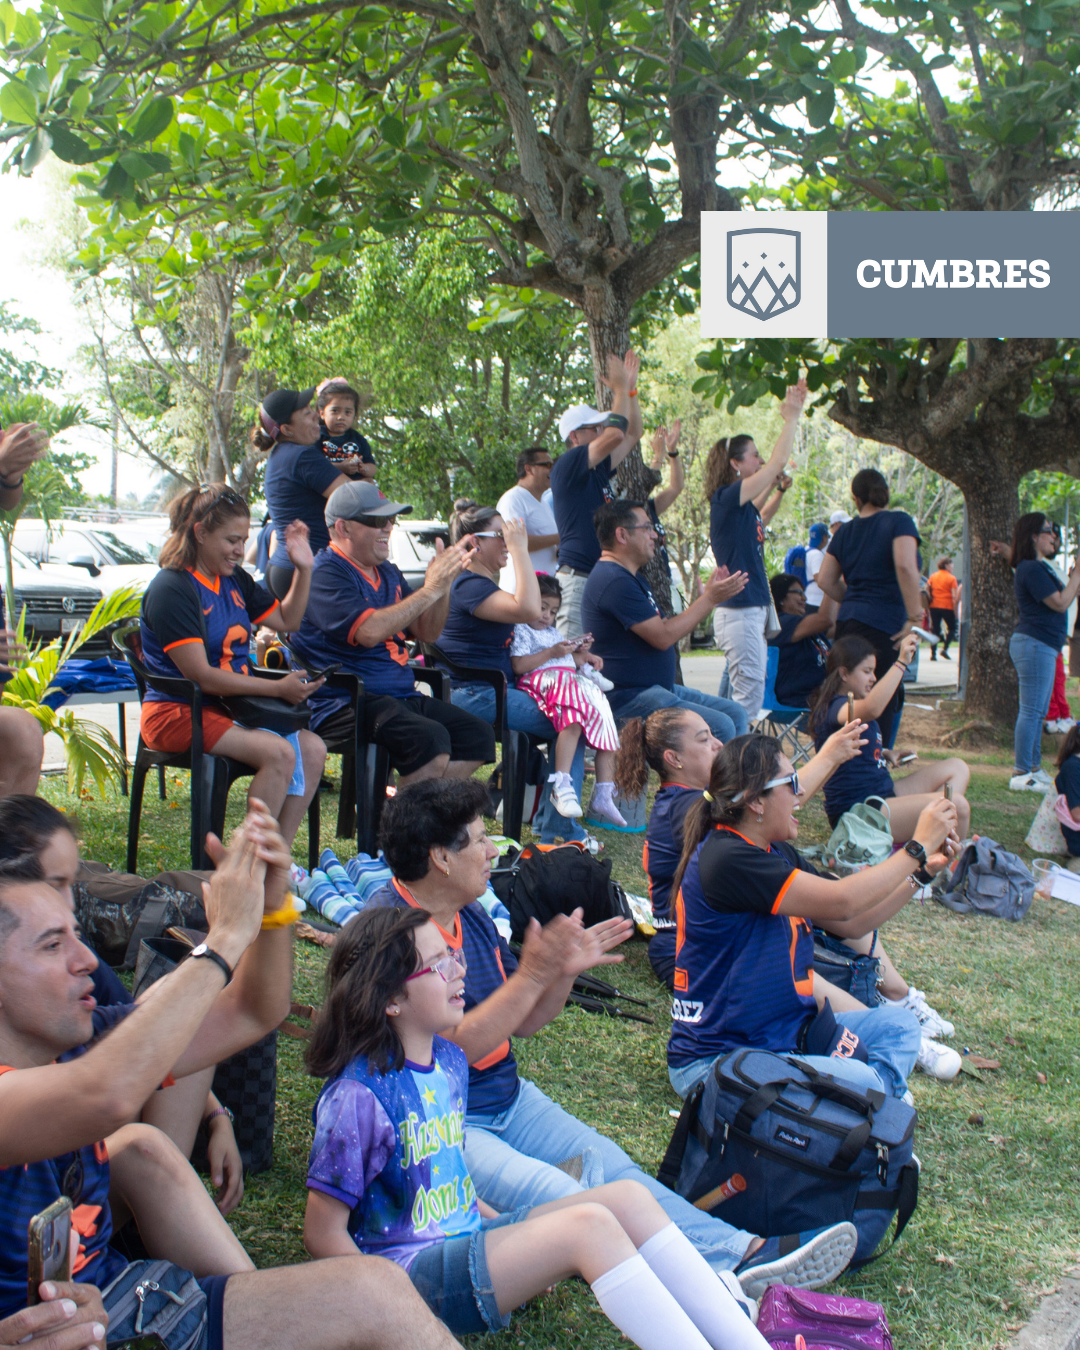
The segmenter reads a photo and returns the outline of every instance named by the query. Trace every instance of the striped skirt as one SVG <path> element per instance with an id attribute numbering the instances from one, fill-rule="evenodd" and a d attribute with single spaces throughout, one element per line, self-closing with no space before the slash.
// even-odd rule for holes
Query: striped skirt
<path id="1" fill-rule="evenodd" d="M 564 667 L 555 667 L 526 673 L 518 681 L 518 687 L 530 695 L 559 732 L 569 726 L 580 725 L 587 744 L 597 750 L 617 750 L 620 744 L 612 712 L 605 694 L 597 686 L 574 670 Z"/>

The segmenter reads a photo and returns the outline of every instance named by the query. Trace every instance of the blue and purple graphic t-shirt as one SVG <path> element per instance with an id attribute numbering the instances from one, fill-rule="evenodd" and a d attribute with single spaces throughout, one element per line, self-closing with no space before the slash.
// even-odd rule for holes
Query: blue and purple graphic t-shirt
<path id="1" fill-rule="evenodd" d="M 480 1229 L 481 1219 L 462 1150 L 469 1069 L 463 1052 L 449 1041 L 435 1037 L 432 1063 L 426 1067 L 406 1060 L 403 1068 L 382 1074 L 372 1069 L 366 1056 L 358 1057 L 324 1087 L 314 1109 L 315 1135 L 306 1185 L 349 1206 L 348 1232 L 362 1252 L 392 1259 L 407 1269 L 422 1248 Z"/>

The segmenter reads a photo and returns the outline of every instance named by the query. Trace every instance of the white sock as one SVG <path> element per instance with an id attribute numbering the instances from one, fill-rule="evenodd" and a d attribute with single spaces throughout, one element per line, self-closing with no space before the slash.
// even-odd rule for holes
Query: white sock
<path id="1" fill-rule="evenodd" d="M 615 805 L 613 798 L 614 790 L 614 784 L 611 780 L 602 782 L 598 781 L 595 785 L 592 805 L 595 810 L 603 813 L 616 824 L 625 826 L 627 822 Z"/>
<path id="2" fill-rule="evenodd" d="M 611 1322 L 642 1350 L 710 1350 L 709 1345 L 687 1315 L 663 1286 L 639 1253 L 600 1276 L 591 1286 L 599 1304 Z"/>
<path id="3" fill-rule="evenodd" d="M 642 1244 L 638 1253 L 695 1325 L 713 1350 L 760 1350 L 766 1343 L 727 1288 L 693 1245 L 673 1222 Z"/>

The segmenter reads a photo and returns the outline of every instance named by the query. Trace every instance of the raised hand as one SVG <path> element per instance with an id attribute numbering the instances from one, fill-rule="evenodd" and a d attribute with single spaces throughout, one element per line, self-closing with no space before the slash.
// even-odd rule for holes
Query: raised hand
<path id="1" fill-rule="evenodd" d="M 615 917 L 581 930 L 576 950 L 563 972 L 566 976 L 575 978 L 596 965 L 608 965 L 621 963 L 624 957 L 612 950 L 633 935 L 633 923 L 624 917 Z"/>
<path id="2" fill-rule="evenodd" d="M 822 746 L 821 753 L 827 756 L 837 766 L 859 755 L 860 751 L 867 743 L 865 736 L 867 724 L 856 719 L 849 724 L 843 726 L 827 738 Z"/>
<path id="3" fill-rule="evenodd" d="M 469 556 L 476 546 L 472 536 L 468 536 L 449 548 L 443 546 L 441 540 L 436 540 L 436 552 L 426 568 L 424 587 L 444 594 L 448 591 L 454 580 L 466 566 Z"/>
<path id="4" fill-rule="evenodd" d="M 0 433 L 0 476 L 11 482 L 20 479 L 33 462 L 43 457 L 48 450 L 49 442 L 48 436 L 37 423 L 14 423 Z"/>
<path id="5" fill-rule="evenodd" d="M 503 538 L 508 551 L 520 553 L 524 551 L 527 556 L 528 550 L 528 540 L 527 529 L 523 520 L 519 518 L 506 517 L 503 524 Z"/>
<path id="6" fill-rule="evenodd" d="M 715 570 L 706 583 L 703 592 L 714 606 L 742 591 L 748 582 L 748 573 L 741 571 L 731 574 L 725 566 Z"/>
<path id="7" fill-rule="evenodd" d="M 934 799 L 920 814 L 912 837 L 922 845 L 928 855 L 939 852 L 946 839 L 955 834 L 957 822 L 957 814 L 955 804 L 944 796 Z"/>
<path id="8" fill-rule="evenodd" d="M 215 864 L 215 870 L 208 884 L 204 884 L 204 905 L 208 922 L 207 944 L 233 967 L 259 934 L 264 911 L 267 864 L 262 854 L 267 845 L 266 836 L 261 819 L 257 813 L 249 813 L 226 849 L 212 836 L 207 837 L 208 851 Z"/>
<path id="9" fill-rule="evenodd" d="M 796 384 L 787 388 L 786 394 L 781 406 L 781 415 L 784 421 L 797 420 L 801 414 L 809 392 L 805 378 L 801 377 Z"/>
<path id="10" fill-rule="evenodd" d="M 284 538 L 288 558 L 296 570 L 308 570 L 313 567 L 314 559 L 310 545 L 310 537 L 307 524 L 298 519 L 286 526 Z"/>

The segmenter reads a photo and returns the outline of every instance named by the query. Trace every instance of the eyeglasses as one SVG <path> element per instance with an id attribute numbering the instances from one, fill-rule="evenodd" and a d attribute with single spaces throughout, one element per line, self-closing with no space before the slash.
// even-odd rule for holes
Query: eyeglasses
<path id="1" fill-rule="evenodd" d="M 765 784 L 762 790 L 762 792 L 785 784 L 789 784 L 795 796 L 801 795 L 801 788 L 799 778 L 797 771 L 793 771 L 791 775 L 772 779 Z"/>
<path id="2" fill-rule="evenodd" d="M 438 973 L 443 981 L 447 983 L 456 978 L 458 973 L 464 974 L 467 969 L 467 962 L 463 949 L 455 949 L 429 966 L 407 977 L 405 983 L 430 973 Z"/>
<path id="3" fill-rule="evenodd" d="M 656 528 L 651 522 L 647 521 L 647 522 L 623 526 L 618 527 L 629 531 L 632 530 L 645 529 L 655 532 Z"/>
<path id="4" fill-rule="evenodd" d="M 504 540 L 504 531 L 473 531 L 473 538 L 492 538 Z"/>
<path id="5" fill-rule="evenodd" d="M 529 467 L 552 469 L 554 461 L 543 461 L 541 462 L 535 462 Z"/>

